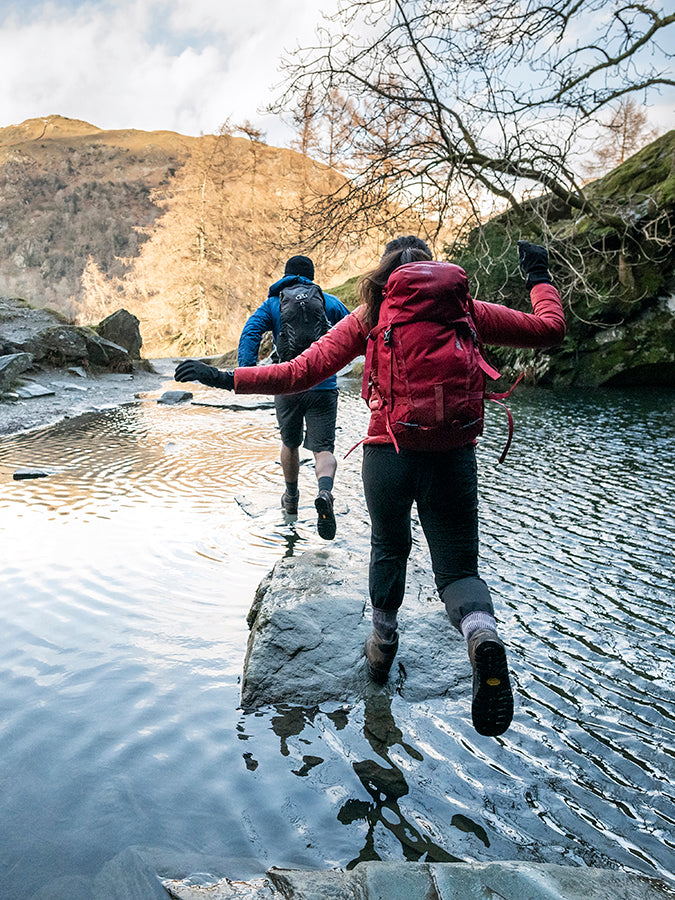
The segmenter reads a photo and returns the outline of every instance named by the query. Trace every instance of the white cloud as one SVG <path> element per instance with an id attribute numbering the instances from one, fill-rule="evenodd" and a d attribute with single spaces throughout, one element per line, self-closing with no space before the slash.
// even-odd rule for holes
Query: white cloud
<path id="1" fill-rule="evenodd" d="M 83 4 L 63 1 L 40 6 L 32 5 L 6 13 L 0 32 L 0 127 L 52 113 L 83 119 L 103 128 L 169 129 L 189 134 L 215 131 L 228 117 L 237 123 L 247 119 L 266 131 L 270 143 L 286 143 L 289 134 L 276 120 L 258 113 L 272 98 L 270 87 L 279 81 L 278 61 L 284 50 L 293 48 L 299 40 L 309 40 L 321 16 L 316 3 L 309 0 L 258 0 L 248 3 L 237 0 L 123 0 Z M 328 0 L 321 7 L 330 7 L 336 0 Z"/>
<path id="2" fill-rule="evenodd" d="M 337 0 L 82 0 L 55 0 L 45 3 L 28 0 L 5 0 L 0 13 L 0 127 L 55 113 L 83 119 L 103 128 L 167 129 L 194 135 L 216 131 L 227 118 L 238 124 L 247 119 L 266 132 L 269 143 L 286 144 L 292 135 L 277 119 L 259 113 L 273 97 L 270 88 L 281 81 L 278 64 L 282 54 L 300 44 L 311 43 L 316 26 L 337 6 Z M 673 122 L 671 91 L 652 98 L 654 123 L 660 127 Z"/>

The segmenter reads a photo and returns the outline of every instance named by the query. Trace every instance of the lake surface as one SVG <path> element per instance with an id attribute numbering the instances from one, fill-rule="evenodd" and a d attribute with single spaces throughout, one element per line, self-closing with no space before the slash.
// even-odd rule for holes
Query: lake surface
<path id="1" fill-rule="evenodd" d="M 675 394 L 666 391 L 554 392 L 520 389 L 510 402 L 517 422 L 514 443 L 504 466 L 495 465 L 507 432 L 502 411 L 491 410 L 480 447 L 482 571 L 491 586 L 515 678 L 516 709 L 513 727 L 500 739 L 480 738 L 449 698 L 409 704 L 391 690 L 370 701 L 245 712 L 239 707 L 240 679 L 248 632 L 245 619 L 258 583 L 280 557 L 325 545 L 314 533 L 314 474 L 309 461 L 301 467 L 301 515 L 296 527 L 284 525 L 278 503 L 283 488 L 273 410 L 162 406 L 150 401 L 75 419 L 47 430 L 3 439 L 0 445 L 0 623 L 0 742 L 2 809 L 0 860 L 4 896 L 21 900 L 52 884 L 54 897 L 68 896 L 67 885 L 93 876 L 127 847 L 154 848 L 178 878 L 193 870 L 217 877 L 251 878 L 271 867 L 347 867 L 361 860 L 520 860 L 618 868 L 675 882 L 675 644 L 672 601 L 675 594 Z M 340 464 L 337 491 L 338 534 L 331 552 L 368 545 L 358 449 Z M 354 388 L 341 394 L 337 453 L 342 456 L 365 432 L 366 411 Z M 54 470 L 48 479 L 13 481 L 14 470 L 39 465 Z M 224 395 L 203 388 L 195 399 L 216 402 Z"/>

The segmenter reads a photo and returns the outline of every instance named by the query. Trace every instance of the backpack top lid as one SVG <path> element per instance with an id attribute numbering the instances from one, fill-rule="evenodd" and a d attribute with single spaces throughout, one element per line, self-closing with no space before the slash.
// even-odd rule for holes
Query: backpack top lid
<path id="1" fill-rule="evenodd" d="M 395 317 L 400 321 L 402 316 L 406 318 L 452 321 L 465 316 L 471 309 L 471 300 L 466 272 L 460 267 L 450 263 L 435 261 L 419 261 L 399 266 L 390 276 L 384 288 L 379 322 L 383 323 L 383 315 L 388 323 Z"/>

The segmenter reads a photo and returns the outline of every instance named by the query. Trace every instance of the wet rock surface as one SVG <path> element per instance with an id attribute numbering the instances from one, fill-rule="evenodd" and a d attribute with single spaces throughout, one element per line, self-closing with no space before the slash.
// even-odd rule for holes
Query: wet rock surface
<path id="1" fill-rule="evenodd" d="M 24 375 L 13 391 L 5 393 L 0 399 L 0 436 L 26 431 L 51 425 L 61 420 L 88 412 L 110 408 L 132 402 L 145 394 L 160 390 L 162 386 L 171 376 L 173 361 L 153 361 L 153 371 L 139 369 L 129 373 L 117 373 L 103 372 L 78 374 L 75 368 L 34 370 Z"/>
<path id="2" fill-rule="evenodd" d="M 468 704 L 471 686 L 471 671 L 463 638 L 451 625 L 444 608 L 436 596 L 425 569 L 411 562 L 405 601 L 399 615 L 400 637 L 399 651 L 385 688 L 372 684 L 365 670 L 364 641 L 372 629 L 368 596 L 368 555 L 329 547 L 280 560 L 259 587 L 248 618 L 250 630 L 242 683 L 242 705 L 247 708 L 284 703 L 309 707 L 325 701 L 353 701 L 383 690 L 394 690 L 411 702 L 450 695 Z"/>
<path id="3" fill-rule="evenodd" d="M 262 876 L 240 880 L 213 873 L 228 867 L 228 862 L 194 856 L 182 861 L 169 851 L 130 848 L 111 859 L 94 878 L 81 877 L 57 879 L 33 896 L 32 900 L 164 900 L 170 897 L 174 900 L 382 900 L 465 900 L 469 898 L 497 897 L 503 900 L 662 900 L 675 897 L 675 890 L 664 882 L 614 870 L 507 861 L 480 863 L 361 862 L 352 870 L 308 870 L 271 867 Z"/>

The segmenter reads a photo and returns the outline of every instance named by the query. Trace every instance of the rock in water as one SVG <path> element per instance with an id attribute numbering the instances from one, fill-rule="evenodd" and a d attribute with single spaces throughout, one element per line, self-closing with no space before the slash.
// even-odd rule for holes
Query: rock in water
<path id="1" fill-rule="evenodd" d="M 22 480 L 36 479 L 48 477 L 56 472 L 55 470 L 42 468 L 22 468 L 15 470 L 12 479 L 17 481 Z"/>
<path id="2" fill-rule="evenodd" d="M 186 402 L 192 399 L 193 395 L 191 392 L 182 390 L 175 390 L 171 391 L 165 391 L 157 401 L 159 404 L 172 405 L 176 405 L 180 403 Z"/>
<path id="3" fill-rule="evenodd" d="M 259 587 L 249 617 L 250 632 L 242 682 L 242 705 L 247 708 L 284 703 L 299 706 L 315 706 L 324 701 L 350 702 L 383 690 L 368 679 L 364 662 L 364 643 L 372 627 L 368 588 L 368 561 L 364 555 L 333 548 L 311 551 L 279 561 Z M 467 715 L 472 678 L 464 640 L 453 628 L 434 589 L 424 582 L 424 570 L 411 567 L 404 604 L 399 614 L 400 648 L 384 691 L 396 690 L 404 699 L 415 702 L 435 697 L 448 697 L 459 702 Z"/>

